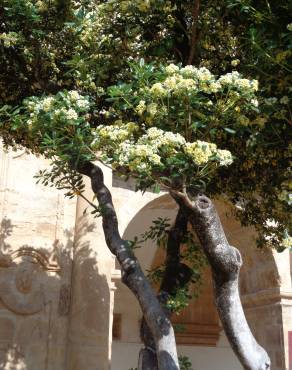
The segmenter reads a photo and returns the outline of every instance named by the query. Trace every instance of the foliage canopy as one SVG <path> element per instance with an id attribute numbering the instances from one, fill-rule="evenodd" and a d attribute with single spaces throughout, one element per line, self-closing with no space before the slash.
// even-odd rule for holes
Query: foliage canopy
<path id="1" fill-rule="evenodd" d="M 201 192 L 211 197 L 224 196 L 237 206 L 236 215 L 244 225 L 255 225 L 259 235 L 259 245 L 267 244 L 280 250 L 291 245 L 291 216 L 287 218 L 291 205 L 291 110 L 289 106 L 291 93 L 292 26 L 288 17 L 292 10 L 289 2 L 282 0 L 272 4 L 267 1 L 238 0 L 214 1 L 202 1 L 198 10 L 199 1 L 143 0 L 80 1 L 2 0 L 0 6 L 0 42 L 1 58 L 0 85 L 0 134 L 5 144 L 12 147 L 23 146 L 33 153 L 44 155 L 52 160 L 52 169 L 41 173 L 44 183 L 67 189 L 69 197 L 83 190 L 82 178 L 76 171 L 77 166 L 84 161 L 99 159 L 111 166 L 123 176 L 134 176 L 137 180 L 137 188 L 143 190 L 153 186 L 185 191 L 191 196 Z"/>

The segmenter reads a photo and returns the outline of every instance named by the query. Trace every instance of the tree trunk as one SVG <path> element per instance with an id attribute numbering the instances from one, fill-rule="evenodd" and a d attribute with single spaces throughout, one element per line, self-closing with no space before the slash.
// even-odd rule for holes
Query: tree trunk
<path id="1" fill-rule="evenodd" d="M 164 309 L 166 315 L 170 318 L 172 311 L 165 309 L 165 308 L 169 295 L 175 295 L 177 289 L 187 285 L 192 276 L 190 268 L 180 262 L 180 247 L 187 230 L 188 221 L 187 216 L 183 207 L 179 206 L 178 212 L 174 224 L 169 231 L 168 234 L 166 250 L 165 269 L 160 288 L 158 297 L 159 301 Z M 150 331 L 143 316 L 140 331 L 140 335 L 145 347 L 140 352 L 138 370 L 157 370 L 157 361 L 155 344 Z"/>
<path id="2" fill-rule="evenodd" d="M 117 216 L 114 208 L 110 192 L 104 183 L 103 173 L 99 166 L 87 161 L 86 163 L 78 167 L 78 171 L 82 174 L 88 176 L 91 180 L 92 189 L 96 196 L 100 206 L 104 233 L 107 245 L 112 253 L 116 256 L 120 264 L 122 273 L 122 280 L 130 289 L 134 294 L 138 300 L 147 324 L 150 329 L 155 345 L 159 370 L 179 370 L 174 332 L 170 320 L 164 312 L 153 290 L 141 269 L 139 264 L 127 242 L 121 238 L 119 233 Z"/>
<path id="3" fill-rule="evenodd" d="M 270 369 L 270 360 L 266 352 L 257 342 L 251 332 L 245 317 L 240 298 L 238 285 L 239 273 L 242 263 L 240 252 L 228 243 L 221 223 L 219 217 L 211 200 L 205 196 L 197 196 L 195 200 L 191 201 L 186 194 L 179 194 L 185 203 L 188 212 L 191 211 L 189 219 L 198 237 L 210 264 L 212 271 L 215 299 L 215 301 L 224 330 L 231 345 L 234 351 L 244 368 L 248 370 L 265 370 Z M 176 199 L 177 195 L 175 192 L 174 196 Z"/>

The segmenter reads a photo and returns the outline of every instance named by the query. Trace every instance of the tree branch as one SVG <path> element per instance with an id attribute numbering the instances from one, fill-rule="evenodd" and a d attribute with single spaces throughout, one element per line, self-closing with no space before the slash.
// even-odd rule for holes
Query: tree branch
<path id="1" fill-rule="evenodd" d="M 188 65 L 192 64 L 194 59 L 196 50 L 198 34 L 198 20 L 200 8 L 200 0 L 194 0 L 194 4 L 193 8 L 192 15 L 193 20 L 191 30 L 190 47 L 190 51 L 189 56 L 187 62 Z"/>
<path id="2" fill-rule="evenodd" d="M 224 330 L 234 351 L 245 369 L 250 370 L 265 370 L 270 369 L 270 360 L 266 352 L 257 342 L 251 332 L 245 317 L 240 298 L 238 285 L 239 273 L 242 262 L 241 256 L 239 251 L 228 243 L 221 222 L 214 206 L 211 200 L 205 196 L 201 195 L 196 198 L 190 205 L 190 199 L 185 199 L 185 205 L 190 213 L 189 219 L 199 239 L 205 253 L 211 266 L 214 286 L 215 301 Z"/>
<path id="3" fill-rule="evenodd" d="M 166 257 L 165 264 L 166 266 L 163 278 L 161 283 L 160 290 L 161 292 L 165 292 L 169 294 L 174 295 L 177 289 L 182 286 L 183 282 L 182 280 L 187 284 L 191 277 L 190 275 L 188 281 L 184 280 L 187 278 L 179 275 L 184 272 L 181 271 L 180 254 L 180 249 L 182 241 L 187 232 L 188 219 L 186 214 L 180 205 L 179 208 L 174 225 L 172 227 L 169 231 L 168 235 L 166 251 Z"/>
<path id="4" fill-rule="evenodd" d="M 103 173 L 100 167 L 90 162 L 86 162 L 76 170 L 82 174 L 88 176 L 91 180 L 92 189 L 96 196 L 101 209 L 104 234 L 107 245 L 112 253 L 116 256 L 121 266 L 122 272 L 122 280 L 130 289 L 134 294 L 138 300 L 144 316 L 154 339 L 156 350 L 159 370 L 179 370 L 174 333 L 169 319 L 165 314 L 153 290 L 141 269 L 139 264 L 132 251 L 129 247 L 126 241 L 122 239 L 119 233 L 117 217 L 112 200 L 111 193 L 104 183 Z"/>
<path id="5" fill-rule="evenodd" d="M 188 219 L 186 214 L 181 205 L 180 204 L 174 224 L 168 232 L 168 236 L 166 250 L 165 269 L 160 288 L 160 292 L 158 296 L 159 301 L 163 305 L 165 313 L 169 318 L 173 312 L 166 308 L 169 295 L 175 295 L 178 288 L 185 287 L 191 279 L 192 275 L 191 269 L 180 261 L 180 249 L 183 239 L 187 232 Z M 154 340 L 143 316 L 140 331 L 140 335 L 145 347 L 140 351 L 140 366 L 137 370 L 156 370 L 157 366 L 156 353 Z"/>

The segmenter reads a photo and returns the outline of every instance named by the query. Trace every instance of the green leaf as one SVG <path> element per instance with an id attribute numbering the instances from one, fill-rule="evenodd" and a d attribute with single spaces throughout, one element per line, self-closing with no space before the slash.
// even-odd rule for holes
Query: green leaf
<path id="1" fill-rule="evenodd" d="M 231 134 L 235 134 L 237 132 L 235 130 L 227 127 L 224 127 L 224 130 L 229 133 Z"/>
<path id="2" fill-rule="evenodd" d="M 153 188 L 153 192 L 157 194 L 160 193 L 161 189 L 159 185 L 157 184 L 155 184 Z"/>

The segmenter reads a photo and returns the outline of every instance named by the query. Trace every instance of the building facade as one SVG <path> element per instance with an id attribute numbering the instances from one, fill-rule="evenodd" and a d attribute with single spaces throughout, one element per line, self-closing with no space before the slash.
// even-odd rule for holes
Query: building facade
<path id="1" fill-rule="evenodd" d="M 41 169 L 47 167 L 47 162 L 21 151 L 6 153 L 0 148 L 0 370 L 126 370 L 136 367 L 138 353 L 140 348 L 139 329 L 141 315 L 138 304 L 129 290 L 121 283 L 119 267 L 106 246 L 103 235 L 101 220 L 92 216 L 84 199 L 65 199 L 61 191 L 37 185 L 34 176 Z M 230 205 L 218 200 L 216 205 L 229 241 L 241 250 L 244 262 L 240 280 L 241 297 L 248 321 L 259 343 L 266 348 L 272 360 L 272 370 L 291 370 L 291 358 L 289 367 L 289 334 L 292 330 L 292 313 L 291 256 L 287 250 L 280 254 L 256 249 L 254 241 L 255 234 L 252 229 L 244 228 L 232 218 Z M 183 328 L 177 334 L 178 352 L 190 358 L 194 370 L 238 370 L 242 369 L 223 333 L 213 302 L 210 272 L 206 267 L 203 287 L 198 299 L 192 302 L 186 310 L 174 318 L 174 322 Z M 150 225 L 152 220 L 160 216 L 174 219 L 177 207 L 167 194 L 159 194 L 134 192 L 132 184 L 123 182 L 105 168 L 105 181 L 112 193 L 119 220 L 121 234 L 128 240 L 140 234 Z M 136 252 L 137 256 L 145 271 L 158 264 L 163 258 L 163 253 L 149 242 Z M 93 195 L 87 183 L 86 194 L 90 200 Z"/>

